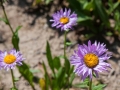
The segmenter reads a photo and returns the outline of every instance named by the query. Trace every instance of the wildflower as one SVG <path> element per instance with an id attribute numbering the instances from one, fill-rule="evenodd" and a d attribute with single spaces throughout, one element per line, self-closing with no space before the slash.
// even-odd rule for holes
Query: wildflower
<path id="1" fill-rule="evenodd" d="M 80 76 L 83 81 L 86 77 L 89 77 L 91 80 L 92 78 L 93 71 L 98 78 L 98 72 L 108 71 L 107 67 L 108 68 L 112 68 L 109 66 L 111 65 L 106 62 L 105 61 L 109 59 L 111 57 L 111 53 L 106 51 L 109 51 L 106 49 L 106 45 L 102 43 L 101 45 L 99 41 L 97 44 L 96 40 L 94 44 L 91 44 L 91 41 L 88 41 L 88 46 L 84 44 L 83 45 L 79 45 L 78 50 L 75 51 L 73 55 L 72 55 L 70 59 L 70 63 L 75 66 L 74 72 L 79 76 Z"/>
<path id="2" fill-rule="evenodd" d="M 53 19 L 49 20 L 52 22 L 53 22 L 52 27 L 61 28 L 61 30 L 64 30 L 73 29 L 73 25 L 74 27 L 77 23 L 77 14 L 76 14 L 73 12 L 72 14 L 70 8 L 68 11 L 65 7 L 65 11 L 64 12 L 62 8 L 59 12 L 58 10 L 54 15 L 53 13 Z"/>
<path id="3" fill-rule="evenodd" d="M 12 50 L 8 52 L 6 51 L 0 53 L 0 64 L 1 68 L 3 68 L 8 71 L 9 69 L 13 69 L 15 66 L 16 65 L 22 65 L 22 62 L 24 59 L 22 55 L 19 51 L 17 51 L 14 49 L 12 49 Z"/>

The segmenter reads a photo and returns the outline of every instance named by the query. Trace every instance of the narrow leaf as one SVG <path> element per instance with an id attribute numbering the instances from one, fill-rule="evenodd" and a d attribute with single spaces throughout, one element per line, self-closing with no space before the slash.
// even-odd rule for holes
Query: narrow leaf
<path id="1" fill-rule="evenodd" d="M 16 83 L 19 79 L 20 78 L 14 78 L 14 80 Z"/>
<path id="2" fill-rule="evenodd" d="M 14 88 L 9 89 L 12 90 L 17 90 L 19 89 L 12 87 Z"/>
<path id="3" fill-rule="evenodd" d="M 56 78 L 58 83 L 56 84 L 60 85 L 58 86 L 62 88 L 63 84 L 64 84 L 65 74 L 65 68 L 63 67 L 61 67 L 56 74 Z"/>
<path id="4" fill-rule="evenodd" d="M 89 86 L 87 85 L 81 84 L 78 84 L 74 85 L 74 87 L 81 88 L 87 88 Z"/>
<path id="5" fill-rule="evenodd" d="M 45 0 L 45 4 L 48 4 L 52 1 L 54 0 Z"/>
<path id="6" fill-rule="evenodd" d="M 73 86 L 80 88 L 87 88 L 89 83 L 89 78 L 86 78 L 83 82 L 76 84 Z"/>
<path id="7" fill-rule="evenodd" d="M 7 24 L 9 24 L 9 21 L 5 18 L 0 18 L 0 21 L 2 21 L 6 23 Z"/>
<path id="8" fill-rule="evenodd" d="M 59 57 L 55 57 L 53 60 L 54 67 L 58 70 L 61 66 L 61 63 Z"/>
<path id="9" fill-rule="evenodd" d="M 93 0 L 89 1 L 91 2 L 86 2 L 83 7 L 85 11 L 86 9 L 88 12 L 93 10 L 95 7 L 93 3 Z"/>
<path id="10" fill-rule="evenodd" d="M 77 0 L 66 0 L 70 3 L 70 7 L 71 5 L 74 9 L 81 10 L 81 6 L 79 1 Z"/>
<path id="11" fill-rule="evenodd" d="M 71 86 L 72 84 L 72 83 L 75 77 L 75 73 L 72 73 L 70 77 L 70 81 L 69 82 Z"/>
<path id="12" fill-rule="evenodd" d="M 12 37 L 12 43 L 15 49 L 18 50 L 19 50 L 19 38 L 17 33 L 14 33 Z"/>
<path id="13" fill-rule="evenodd" d="M 43 66 L 45 73 L 44 77 L 45 75 L 45 90 L 49 90 L 49 84 L 51 87 L 51 85 L 48 73 L 47 72 L 46 66 L 45 65 L 43 61 Z"/>
<path id="14" fill-rule="evenodd" d="M 64 62 L 65 66 L 64 64 L 65 68 L 65 71 L 68 75 L 69 76 L 70 67 L 70 63 L 68 59 L 67 58 L 66 56 L 65 58 L 65 64 Z"/>
<path id="15" fill-rule="evenodd" d="M 102 1 L 100 0 L 94 0 L 95 7 L 96 11 L 98 14 L 100 18 L 103 22 L 103 23 L 109 27 L 110 27 L 110 25 L 108 15 L 105 10 L 104 6 L 102 5 Z"/>
<path id="16" fill-rule="evenodd" d="M 15 33 L 18 33 L 18 30 L 20 30 L 22 26 L 18 26 L 16 29 Z"/>
<path id="17" fill-rule="evenodd" d="M 103 88 L 107 85 L 101 84 L 100 84 L 96 86 L 93 86 L 93 90 L 103 90 Z"/>
<path id="18" fill-rule="evenodd" d="M 22 66 L 18 66 L 19 71 L 23 77 L 27 80 L 33 89 L 34 89 L 33 80 L 33 75 L 30 71 L 28 65 L 27 67 L 27 63 L 26 65 L 23 61 L 22 63 L 24 64 Z M 18 26 L 16 29 L 16 30 L 13 35 L 12 38 L 12 43 L 15 49 L 18 50 L 19 50 L 19 40 L 18 31 L 21 27 L 22 26 Z"/>
<path id="19" fill-rule="evenodd" d="M 23 26 L 18 26 L 15 31 L 12 37 L 12 43 L 15 49 L 18 50 L 19 50 L 19 41 L 18 30 L 21 30 L 19 29 Z"/>
<path id="20" fill-rule="evenodd" d="M 67 47 L 68 46 L 72 45 L 72 42 L 66 42 Z"/>
<path id="21" fill-rule="evenodd" d="M 24 64 L 21 66 L 17 66 L 19 70 L 19 71 L 22 75 L 29 83 L 32 87 L 34 89 L 35 89 L 33 83 L 33 75 L 30 71 L 28 65 L 27 67 L 27 63 L 26 65 L 23 61 L 22 63 Z"/>
<path id="22" fill-rule="evenodd" d="M 49 43 L 47 41 L 46 51 L 48 63 L 53 73 L 55 74 L 54 70 L 54 66 L 52 57 L 50 47 Z"/>
<path id="23" fill-rule="evenodd" d="M 31 74 L 32 73 L 37 73 L 41 71 L 37 69 L 36 69 L 30 69 Z"/>

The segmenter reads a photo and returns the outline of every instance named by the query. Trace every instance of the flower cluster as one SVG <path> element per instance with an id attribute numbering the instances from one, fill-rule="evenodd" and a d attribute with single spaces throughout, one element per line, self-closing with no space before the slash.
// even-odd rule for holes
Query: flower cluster
<path id="1" fill-rule="evenodd" d="M 79 45 L 78 50 L 75 51 L 73 55 L 72 55 L 70 59 L 70 63 L 75 66 L 74 72 L 79 76 L 80 76 L 83 81 L 86 77 L 90 77 L 88 78 L 92 79 L 93 73 L 94 72 L 98 78 L 98 72 L 108 71 L 107 67 L 108 68 L 111 68 L 110 64 L 109 64 L 106 62 L 105 61 L 109 59 L 111 57 L 111 53 L 109 52 L 108 51 L 105 46 L 106 46 L 106 45 L 102 43 L 101 45 L 98 41 L 98 43 L 95 41 L 94 45 L 93 43 L 92 45 L 90 40 L 88 43 L 88 46 L 84 44 L 83 45 Z"/>
<path id="2" fill-rule="evenodd" d="M 61 28 L 61 30 L 68 30 L 73 28 L 73 26 L 77 25 L 77 14 L 76 14 L 73 12 L 72 14 L 70 8 L 68 11 L 65 7 L 65 11 L 64 12 L 62 8 L 61 10 L 56 12 L 57 13 L 54 13 L 52 17 L 54 18 L 49 21 L 53 22 L 52 27 Z"/>
<path id="3" fill-rule="evenodd" d="M 3 51 L 5 52 L 0 51 L 0 68 L 2 69 L 3 68 L 8 71 L 9 69 L 13 69 L 16 65 L 22 65 L 22 62 L 24 59 L 22 55 L 19 51 L 17 51 L 14 49 L 12 49 L 12 50 L 8 52 L 7 51 Z"/>

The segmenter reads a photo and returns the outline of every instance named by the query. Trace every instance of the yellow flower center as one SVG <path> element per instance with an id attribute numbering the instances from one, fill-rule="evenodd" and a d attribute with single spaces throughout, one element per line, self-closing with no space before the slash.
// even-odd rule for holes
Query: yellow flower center
<path id="1" fill-rule="evenodd" d="M 92 68 L 96 67 L 98 65 L 99 61 L 98 56 L 96 56 L 96 55 L 92 53 L 89 53 L 84 56 L 84 61 L 87 67 Z"/>
<path id="2" fill-rule="evenodd" d="M 5 63 L 10 64 L 16 61 L 16 57 L 14 55 L 10 54 L 9 54 L 4 57 L 4 61 Z"/>
<path id="3" fill-rule="evenodd" d="M 61 17 L 63 18 L 60 18 L 60 22 L 63 24 L 67 24 L 69 22 L 69 18 L 65 17 Z"/>

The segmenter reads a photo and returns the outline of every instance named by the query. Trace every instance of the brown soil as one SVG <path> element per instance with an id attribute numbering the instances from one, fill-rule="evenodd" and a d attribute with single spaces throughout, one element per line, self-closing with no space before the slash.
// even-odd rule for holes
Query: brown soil
<path id="1" fill-rule="evenodd" d="M 10 2 L 4 4 L 9 19 L 14 30 L 17 26 L 22 25 L 22 27 L 20 31 L 19 32 L 20 42 L 19 47 L 20 45 L 20 50 L 23 54 L 26 59 L 25 62 L 26 63 L 32 68 L 30 69 L 36 69 L 41 71 L 33 74 L 37 77 L 39 78 L 43 77 L 43 70 L 40 64 L 43 60 L 47 65 L 46 55 L 45 57 L 46 50 L 45 52 L 46 45 L 46 41 L 49 41 L 51 48 L 53 56 L 58 56 L 63 54 L 63 39 L 64 41 L 63 33 L 60 31 L 50 27 L 50 25 L 49 21 L 50 17 L 53 13 L 55 11 L 61 7 L 61 4 L 59 4 L 58 0 L 55 0 L 54 3 L 47 6 L 43 5 L 40 5 L 39 8 L 35 7 L 31 9 L 31 0 L 26 0 L 20 1 L 22 0 L 16 0 L 14 1 L 10 0 Z M 107 84 L 107 85 L 104 90 L 120 90 L 120 60 L 119 62 L 120 56 L 120 45 L 116 38 L 112 37 L 105 37 L 105 41 L 109 42 L 108 46 L 113 53 L 113 58 L 109 61 L 111 64 L 112 68 L 109 73 L 102 73 L 98 79 L 99 80 L 103 83 Z M 11 43 L 11 38 L 12 34 L 9 28 L 4 22 L 0 21 L 0 50 L 9 50 L 13 48 L 13 47 Z M 80 31 L 84 28 L 83 27 L 79 27 L 74 30 L 68 33 L 67 38 L 75 44 L 71 47 L 68 47 L 67 52 L 68 57 L 72 54 L 74 49 L 77 48 L 78 40 L 79 40 L 81 44 L 84 40 L 84 34 L 81 33 L 80 35 L 76 34 L 78 29 L 78 31 Z M 0 73 L 0 90 L 8 90 L 12 87 L 10 71 L 1 70 Z M 22 78 L 17 69 L 14 70 L 14 74 L 16 78 L 20 78 L 20 79 L 16 84 L 19 90 L 32 90 L 32 89 L 26 80 L 23 77 Z M 40 90 L 40 88 L 38 84 L 34 82 L 36 90 Z M 4 17 L 4 15 L 1 8 L 0 9 L 0 17 Z M 75 79 L 74 82 L 78 82 L 81 80 L 79 79 Z M 74 88 L 72 89 L 71 87 L 71 90 L 79 90 Z M 97 82 L 96 80 L 93 82 Z"/>

